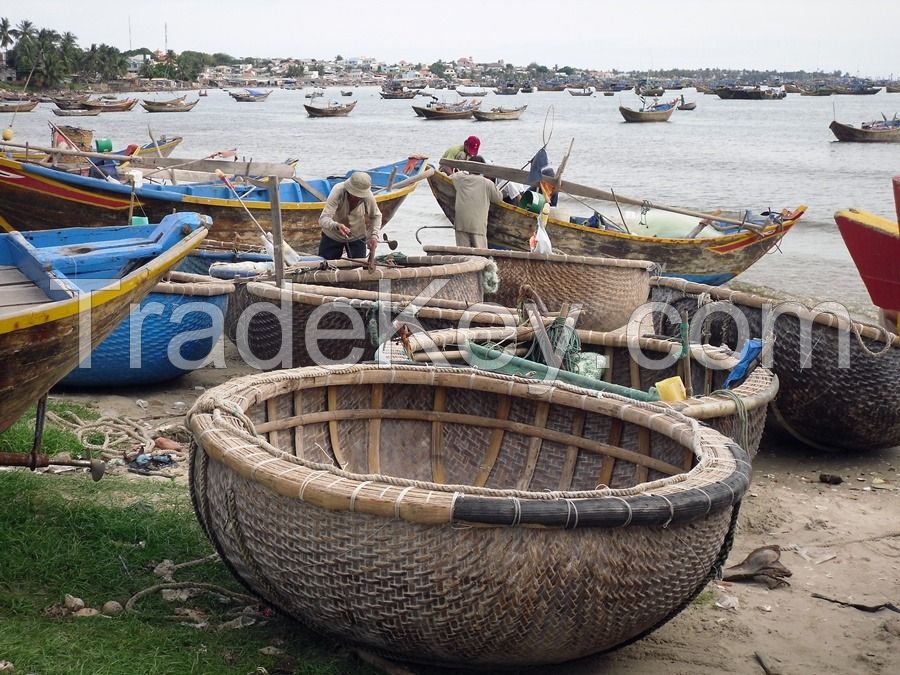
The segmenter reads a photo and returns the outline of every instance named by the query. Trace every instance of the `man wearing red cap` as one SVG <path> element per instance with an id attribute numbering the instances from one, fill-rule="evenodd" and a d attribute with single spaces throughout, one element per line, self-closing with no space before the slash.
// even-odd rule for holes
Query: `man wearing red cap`
<path id="1" fill-rule="evenodd" d="M 469 160 L 474 156 L 478 155 L 480 147 L 480 139 L 475 136 L 469 136 L 463 144 L 450 147 L 442 156 L 443 159 Z M 443 168 L 448 173 L 453 173 L 452 169 Z"/>

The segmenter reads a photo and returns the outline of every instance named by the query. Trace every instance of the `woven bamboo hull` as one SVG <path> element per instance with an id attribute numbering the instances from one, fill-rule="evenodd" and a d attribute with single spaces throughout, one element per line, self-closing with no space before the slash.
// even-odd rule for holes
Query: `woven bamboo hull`
<path id="1" fill-rule="evenodd" d="M 639 338 L 630 343 L 626 334 L 581 330 L 577 330 L 581 352 L 599 354 L 605 357 L 607 365 L 603 380 L 609 383 L 646 391 L 664 379 L 677 376 L 690 383 L 693 396 L 682 402 L 660 405 L 669 406 L 690 417 L 700 420 L 741 445 L 752 459 L 757 453 L 765 425 L 767 408 L 778 392 L 778 380 L 771 371 L 758 366 L 728 395 L 721 392 L 722 386 L 736 360 L 727 358 L 725 349 L 694 346 L 691 353 L 690 378 L 686 377 L 683 362 L 675 357 L 680 351 L 680 345 L 655 339 Z M 508 350 L 532 348 L 534 331 L 528 325 L 516 328 L 481 328 L 435 331 L 410 337 L 408 350 L 414 358 L 440 355 L 450 363 L 465 364 L 465 343 L 469 341 L 481 344 L 501 345 Z"/>
<path id="2" fill-rule="evenodd" d="M 779 242 L 794 224 L 795 219 L 786 220 L 783 225 L 767 227 L 763 236 L 752 233 L 744 233 L 709 239 L 667 239 L 637 236 L 583 226 L 550 217 L 547 226 L 547 231 L 555 250 L 565 254 L 653 261 L 661 265 L 666 275 L 683 277 L 695 281 L 716 285 L 724 283 L 745 270 Z M 528 251 L 529 241 L 535 226 L 535 214 L 526 210 L 505 203 L 490 205 L 487 233 L 490 248 Z M 455 189 L 447 174 L 436 172 L 428 179 L 431 190 L 443 212 L 451 222 L 455 222 Z"/>
<path id="3" fill-rule="evenodd" d="M 712 430 L 676 423 L 677 429 L 661 431 L 671 414 L 557 388 L 539 395 L 524 382 L 464 370 L 368 367 L 333 370 L 310 368 L 243 378 L 206 393 L 188 416 L 197 444 L 192 456 L 191 491 L 197 515 L 226 564 L 246 586 L 272 604 L 318 630 L 401 658 L 454 665 L 503 666 L 557 663 L 619 646 L 645 634 L 675 615 L 703 588 L 728 554 L 738 502 L 749 481 L 745 453 Z M 606 443 L 620 428 L 623 448 L 650 442 L 652 457 L 680 463 L 690 454 L 682 444 L 696 438 L 708 463 L 684 483 L 663 482 L 631 494 L 593 489 L 607 467 L 611 483 L 625 488 L 658 472 L 533 436 L 570 432 Z M 234 414 L 240 407 L 261 436 L 242 434 Z"/>
<path id="4" fill-rule="evenodd" d="M 900 337 L 894 336 L 889 346 L 885 341 L 889 337 L 880 329 L 853 323 L 869 350 L 883 353 L 879 358 L 868 354 L 860 344 L 848 323 L 823 314 L 810 324 L 811 357 L 804 348 L 799 316 L 805 316 L 804 312 L 790 311 L 775 319 L 772 368 L 780 382 L 779 394 L 771 407 L 775 420 L 797 439 L 817 448 L 862 451 L 900 446 L 900 389 L 896 386 L 900 378 Z M 712 301 L 722 300 L 734 306 L 747 320 L 750 338 L 763 336 L 763 306 L 766 298 L 667 279 L 656 282 L 650 297 L 656 301 L 667 302 L 694 317 L 701 294 L 708 294 Z M 725 344 L 734 349 L 738 338 L 733 321 L 719 314 L 710 319 L 711 344 Z M 673 334 L 677 328 L 658 322 L 656 331 Z M 839 357 L 844 342 L 849 358 L 844 368 Z"/>
<path id="5" fill-rule="evenodd" d="M 889 129 L 876 130 L 859 128 L 834 121 L 828 126 L 839 141 L 850 142 L 900 142 L 900 127 Z"/>
<path id="6" fill-rule="evenodd" d="M 371 327 L 376 333 L 389 332 L 391 322 L 403 309 L 388 309 L 391 302 L 406 302 L 424 292 L 422 304 L 431 296 L 439 304 L 453 308 L 456 312 L 445 312 L 424 308 L 416 316 L 409 316 L 404 320 L 414 326 L 418 320 L 426 330 L 454 326 L 461 320 L 464 309 L 483 300 L 482 273 L 490 264 L 485 259 L 448 256 L 408 257 L 409 268 L 378 268 L 371 274 L 361 268 L 333 271 L 314 271 L 296 274 L 291 279 L 295 284 L 281 293 L 269 283 L 238 284 L 225 318 L 225 335 L 240 347 L 244 343 L 255 360 L 265 362 L 275 359 L 284 347 L 291 360 L 261 367 L 293 367 L 331 363 L 340 363 L 352 358 L 356 362 L 372 360 L 377 345 L 370 334 L 370 319 L 376 322 Z M 320 339 L 324 330 L 350 331 L 335 339 Z M 265 306 L 256 303 L 273 303 L 285 313 L 281 317 L 272 311 L 257 311 Z M 354 298 L 353 302 L 330 302 L 338 298 Z M 319 353 L 311 349 L 310 340 L 314 340 Z M 492 319 L 484 318 L 477 325 L 484 325 Z M 283 344 L 287 338 L 291 341 L 290 348 Z M 283 326 L 290 326 L 290 334 L 286 334 Z M 423 261 L 431 264 L 414 266 Z"/>
<path id="7" fill-rule="evenodd" d="M 557 310 L 565 303 L 579 303 L 582 309 L 577 326 L 589 330 L 610 331 L 625 325 L 634 311 L 648 299 L 650 287 L 650 271 L 654 266 L 651 262 L 563 255 L 543 255 L 523 252 L 441 246 L 425 248 L 427 253 L 449 255 L 472 255 L 490 257 L 497 266 L 500 282 L 498 292 L 487 296 L 487 300 L 508 307 L 517 307 L 522 286 L 529 285 L 551 309 Z"/>
<path id="8" fill-rule="evenodd" d="M 229 294 L 234 290 L 232 283 L 184 273 L 170 272 L 166 280 L 158 284 L 91 353 L 90 367 L 77 367 L 61 380 L 60 385 L 71 387 L 134 386 L 164 382 L 178 377 L 193 369 L 184 367 L 178 360 L 200 364 L 209 356 L 222 334 Z M 133 331 L 138 340 L 131 338 Z"/>
<path id="9" fill-rule="evenodd" d="M 71 314 L 6 333 L 0 334 L 0 360 L 4 365 L 0 370 L 0 432 L 4 431 L 55 384 L 80 362 L 79 330 L 83 312 L 90 312 L 91 348 L 95 347 L 118 326 L 129 311 L 131 303 L 138 302 L 149 293 L 165 273 L 202 242 L 207 230 L 201 228 L 147 266 L 140 268 L 105 292 L 93 293 L 91 305 L 78 312 L 78 298 L 65 302 L 74 304 L 75 310 Z"/>
<path id="10" fill-rule="evenodd" d="M 67 226 L 88 226 L 117 225 L 126 221 L 131 205 L 127 196 L 98 187 L 90 191 L 28 172 L 20 163 L 0 158 L 0 223 L 4 219 L 13 230 L 41 230 Z M 211 237 L 238 244 L 242 241 L 258 245 L 258 231 L 239 204 L 223 206 L 206 203 L 211 200 L 185 198 L 178 202 L 148 197 L 134 201 L 134 212 L 146 214 L 151 222 L 157 221 L 176 210 L 187 210 L 210 216 L 213 220 Z M 324 202 L 281 203 L 284 239 L 298 250 L 317 250 L 321 234 L 318 219 L 324 207 Z M 406 197 L 416 188 L 415 184 L 375 197 L 385 223 L 389 222 Z M 264 208 L 253 208 L 256 219 L 265 230 L 271 230 L 271 214 L 267 203 Z"/>
<path id="11" fill-rule="evenodd" d="M 447 309 L 426 305 L 417 311 L 406 310 L 405 304 L 414 296 L 379 296 L 374 292 L 358 293 L 363 299 L 344 300 L 347 290 L 298 284 L 280 292 L 274 286 L 260 283 L 240 284 L 225 319 L 226 335 L 241 349 L 244 359 L 253 366 L 265 370 L 316 365 L 353 364 L 374 360 L 379 341 L 396 336 L 391 322 L 399 321 L 415 332 L 455 327 L 459 325 L 514 325 L 516 316 L 513 310 L 505 311 L 503 315 L 496 314 L 494 306 L 460 303 L 461 309 Z M 336 338 L 327 337 L 327 331 L 341 331 Z M 241 323 L 241 314 L 247 317 Z"/>

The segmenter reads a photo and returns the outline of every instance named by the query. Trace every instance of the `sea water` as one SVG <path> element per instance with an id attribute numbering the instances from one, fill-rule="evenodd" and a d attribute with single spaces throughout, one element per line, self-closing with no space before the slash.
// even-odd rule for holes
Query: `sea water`
<path id="1" fill-rule="evenodd" d="M 91 127 L 95 138 L 111 138 L 116 148 L 167 135 L 185 136 L 174 156 L 200 158 L 220 150 L 237 149 L 240 157 L 269 162 L 298 158 L 297 173 L 306 178 L 343 174 L 350 169 L 365 169 L 421 153 L 435 160 L 449 147 L 474 134 L 481 138 L 481 154 L 496 164 L 523 167 L 545 141 L 552 165 L 558 165 L 572 143 L 564 179 L 655 202 L 704 210 L 749 208 L 755 213 L 807 205 L 807 213 L 775 249 L 738 278 L 741 283 L 775 288 L 802 297 L 840 301 L 855 311 L 870 312 L 868 297 L 831 216 L 837 210 L 854 206 L 894 219 L 891 177 L 900 173 L 900 144 L 838 144 L 827 127 L 833 119 L 856 124 L 900 112 L 900 95 L 808 97 L 792 94 L 779 101 L 727 101 L 688 89 L 661 97 L 680 95 L 698 104 L 695 111 L 676 111 L 669 123 L 625 124 L 617 106 L 637 107 L 640 101 L 629 91 L 612 96 L 574 97 L 564 92 L 539 92 L 509 96 L 486 95 L 481 107 L 529 105 L 520 121 L 491 122 L 423 120 L 409 107 L 427 99 L 380 100 L 377 88 L 354 88 L 354 98 L 340 97 L 338 88 L 327 88 L 324 100 L 360 101 L 349 117 L 311 119 L 303 110 L 304 91 L 275 90 L 265 103 L 236 103 L 224 91 L 212 89 L 190 113 L 146 113 L 139 106 L 130 112 L 102 114 L 94 118 L 60 118 L 51 114 L 52 104 L 40 104 L 32 113 L 18 114 L 12 124 L 16 141 L 47 145 L 50 122 Z M 422 225 L 449 225 L 426 184 L 421 184 L 401 207 L 386 229 L 407 254 L 421 251 L 414 234 Z M 420 235 L 426 243 L 447 244 L 453 241 L 451 229 L 428 229 Z M 582 204 L 562 202 L 571 213 L 590 214 Z M 449 102 L 460 98 L 454 91 L 436 93 Z M 130 95 L 164 100 L 170 93 Z M 12 119 L 11 114 L 0 121 L 4 129 Z"/>

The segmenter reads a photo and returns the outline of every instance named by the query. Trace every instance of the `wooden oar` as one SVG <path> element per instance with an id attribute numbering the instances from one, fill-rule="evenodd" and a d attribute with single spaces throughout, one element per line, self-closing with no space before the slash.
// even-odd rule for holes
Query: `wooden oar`
<path id="1" fill-rule="evenodd" d="M 554 180 L 559 190 L 573 195 L 655 209 L 675 213 L 692 217 L 736 225 L 759 234 L 763 232 L 764 228 L 744 221 L 682 208 L 653 203 L 641 199 L 615 194 L 602 190 L 567 181 L 563 185 Z M 528 172 L 510 167 L 506 167 L 462 160 L 446 159 L 440 159 L 440 165 L 504 180 L 528 184 Z"/>

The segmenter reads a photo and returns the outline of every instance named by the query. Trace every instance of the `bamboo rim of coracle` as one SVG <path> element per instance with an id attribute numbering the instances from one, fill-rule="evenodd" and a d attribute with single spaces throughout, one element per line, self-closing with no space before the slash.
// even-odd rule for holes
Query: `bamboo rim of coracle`
<path id="1" fill-rule="evenodd" d="M 197 443 L 212 460 L 288 499 L 299 499 L 329 510 L 347 511 L 426 524 L 471 523 L 496 526 L 591 527 L 665 526 L 689 522 L 739 503 L 751 480 L 747 453 L 725 436 L 667 408 L 559 384 L 551 384 L 468 369 L 396 365 L 389 367 L 373 365 L 310 367 L 240 377 L 203 394 L 186 417 Z M 553 441 L 624 460 L 666 474 L 664 478 L 617 490 L 604 486 L 588 491 L 537 491 L 490 488 L 412 480 L 378 473 L 362 474 L 345 471 L 339 465 L 312 462 L 276 448 L 260 436 L 308 424 L 327 424 L 331 428 L 345 420 L 374 420 L 382 424 L 391 419 L 424 421 L 433 425 L 460 424 L 481 426 Z M 337 408 L 337 387 L 415 385 L 427 388 L 456 388 L 540 402 L 539 409 L 555 405 L 606 416 L 655 432 L 678 443 L 696 464 L 688 470 L 641 453 L 542 426 L 539 411 L 530 423 L 436 410 Z M 323 388 L 328 391 L 328 410 L 254 424 L 246 415 L 249 409 L 279 396 Z"/>

